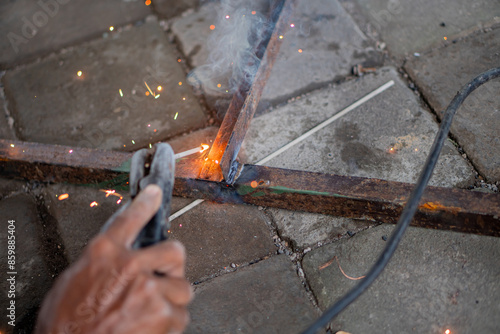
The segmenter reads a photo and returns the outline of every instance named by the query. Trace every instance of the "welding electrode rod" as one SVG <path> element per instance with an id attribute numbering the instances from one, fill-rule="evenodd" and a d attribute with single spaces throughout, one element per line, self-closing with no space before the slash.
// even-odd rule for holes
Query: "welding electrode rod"
<path id="1" fill-rule="evenodd" d="M 192 149 L 179 153 L 175 154 L 174 156 L 175 160 L 191 155 L 198 153 L 202 151 L 202 149 L 201 147 L 197 147 L 197 148 Z"/>

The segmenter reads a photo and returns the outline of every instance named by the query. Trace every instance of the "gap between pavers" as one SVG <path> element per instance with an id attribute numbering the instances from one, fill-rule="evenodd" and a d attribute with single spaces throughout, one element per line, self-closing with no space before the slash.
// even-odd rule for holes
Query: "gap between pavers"
<path id="1" fill-rule="evenodd" d="M 370 30 L 381 34 L 380 39 L 387 43 L 387 48 L 391 54 L 399 58 L 409 54 L 426 52 L 429 48 L 445 43 L 445 38 L 450 41 L 461 36 L 489 25 L 493 25 L 500 22 L 500 7 L 497 0 L 478 0 L 474 1 L 464 0 L 449 1 L 445 0 L 420 0 L 416 1 L 408 0 L 355 0 L 355 11 L 359 11 L 369 23 Z"/>
<path id="2" fill-rule="evenodd" d="M 418 99 L 400 78 L 393 67 L 385 67 L 373 74 L 335 86 L 316 91 L 260 117 L 254 118 L 244 142 L 241 157 L 243 161 L 250 163 L 258 161 L 390 80 L 395 80 L 395 85 L 277 157 L 265 164 L 273 167 L 374 178 L 411 183 L 416 182 L 436 134 L 438 127 L 431 114 L 422 107 Z M 270 209 L 282 237 L 294 241 L 294 245 L 303 248 L 336 238 L 349 232 L 356 232 L 367 227 L 371 223 L 342 218 L 274 209 Z M 472 168 L 459 154 L 451 142 L 447 140 L 429 185 L 449 187 L 466 186 L 475 182 Z"/>
<path id="3" fill-rule="evenodd" d="M 3 36 L 0 42 L 0 70 L 17 64 L 22 63 L 58 50 L 69 45 L 74 45 L 98 36 L 108 31 L 110 26 L 116 27 L 145 18 L 150 12 L 150 8 L 146 7 L 143 1 L 133 1 L 111 0 L 104 1 L 96 0 L 44 0 L 40 1 L 20 0 L 16 1 L 3 1 L 0 5 L 0 35 Z"/>
<path id="4" fill-rule="evenodd" d="M 195 287 L 195 297 L 189 308 L 191 321 L 185 333 L 299 333 L 307 327 L 319 315 L 313 307 L 291 263 L 285 255 L 272 257 L 247 267 L 239 269 L 235 272 L 218 277 Z"/>
<path id="5" fill-rule="evenodd" d="M 171 228 L 171 237 L 180 241 L 185 245 L 187 253 L 186 274 L 189 281 L 193 283 L 230 271 L 235 267 L 256 261 L 276 253 L 277 249 L 272 240 L 269 218 L 257 207 L 246 205 L 218 204 L 209 202 L 205 202 L 173 221 Z"/>
<path id="6" fill-rule="evenodd" d="M 295 26 L 284 35 L 279 55 L 265 88 L 258 109 L 258 113 L 273 105 L 283 102 L 292 97 L 322 86 L 326 83 L 335 81 L 350 74 L 352 66 L 356 64 L 362 64 L 366 66 L 379 66 L 382 62 L 382 57 L 370 44 L 368 40 L 337 1 L 322 0 L 313 2 L 299 1 L 290 22 Z M 212 33 L 210 26 L 216 22 L 217 12 L 220 7 L 213 3 L 202 6 L 196 13 L 177 19 L 172 26 L 172 30 L 180 44 L 183 52 L 188 57 L 192 67 L 198 67 L 206 63 L 210 48 L 217 48 L 217 45 L 206 45 Z M 209 92 L 205 89 L 205 95 L 209 104 L 223 113 L 230 95 L 225 93 L 224 82 L 221 81 L 220 94 Z M 215 87 L 217 82 L 210 83 Z"/>
<path id="7" fill-rule="evenodd" d="M 8 319 L 6 310 L 11 299 L 6 295 L 10 288 L 7 279 L 11 276 L 6 273 L 13 271 L 18 273 L 15 277 L 15 308 L 16 322 L 15 333 L 29 332 L 33 330 L 39 305 L 52 283 L 54 273 L 47 266 L 48 257 L 47 250 L 52 246 L 44 244 L 41 237 L 42 224 L 37 209 L 37 205 L 31 196 L 27 194 L 18 194 L 0 201 L 0 212 L 2 212 L 2 229 L 0 236 L 2 247 L 0 253 L 3 260 L 0 266 L 2 273 L 2 280 L 1 284 L 3 293 L 0 298 L 0 302 L 2 310 L 2 321 L 0 321 L 0 329 L 2 333 L 9 333 L 13 327 L 7 326 Z M 14 270 L 10 270 L 7 265 L 7 242 L 8 220 L 15 220 L 15 266 Z"/>
<path id="8" fill-rule="evenodd" d="M 107 149 L 131 150 L 202 127 L 207 119 L 190 87 L 185 82 L 185 75 L 174 52 L 175 46 L 169 43 L 162 29 L 154 17 L 150 17 L 143 25 L 130 27 L 112 33 L 108 36 L 51 56 L 39 62 L 8 72 L 4 78 L 6 94 L 13 106 L 12 114 L 20 139 L 35 142 Z M 148 90 L 145 83 L 150 87 L 156 98 Z M 81 76 L 76 75 L 82 70 Z"/>
<path id="9" fill-rule="evenodd" d="M 498 301 L 500 297 L 500 267 L 497 262 L 500 255 L 500 239 L 496 238 L 452 232 L 410 227 L 395 254 L 382 274 L 364 294 L 333 320 L 333 331 L 342 330 L 352 333 L 428 333 L 443 334 L 447 328 L 453 333 L 497 333 L 500 329 L 498 318 L 500 307 Z M 366 274 L 376 260 L 386 243 L 383 239 L 390 235 L 395 226 L 386 224 L 364 231 L 351 238 L 342 240 L 319 248 L 305 255 L 303 261 L 303 267 L 308 281 L 322 310 L 331 305 L 359 282 L 352 279 Z M 344 276 L 340 268 L 351 278 Z"/>
<path id="10" fill-rule="evenodd" d="M 411 59 L 405 66 L 406 69 L 438 116 L 441 119 L 445 110 L 451 100 L 460 88 L 479 74 L 485 71 L 500 65 L 500 27 L 491 31 L 473 34 L 458 42 Z M 464 150 L 478 170 L 489 182 L 500 182 L 500 100 L 498 92 L 500 91 L 500 79 L 486 83 L 470 95 L 461 108 L 459 108 L 451 126 L 451 133 Z"/>

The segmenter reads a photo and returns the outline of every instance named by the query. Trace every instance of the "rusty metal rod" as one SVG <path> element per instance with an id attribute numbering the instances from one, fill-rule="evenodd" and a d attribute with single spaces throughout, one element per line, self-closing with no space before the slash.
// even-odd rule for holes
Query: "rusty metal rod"
<path id="1" fill-rule="evenodd" d="M 223 203 L 249 204 L 333 215 L 391 223 L 396 223 L 414 185 L 405 183 L 375 179 L 298 171 L 251 165 L 244 165 L 240 175 L 232 185 L 198 178 L 199 172 L 203 164 L 203 158 L 182 160 L 177 163 L 174 195 L 195 198 L 201 198 Z M 9 140 L 0 140 L 0 175 L 50 182 L 67 182 L 92 185 L 104 188 L 114 187 L 119 188 L 127 187 L 131 153 L 22 142 Z M 488 194 L 459 189 L 428 187 L 414 219 L 412 225 L 429 228 L 442 229 L 500 237 L 500 194 Z"/>
<path id="2" fill-rule="evenodd" d="M 282 11 L 266 50 L 264 57 L 256 75 L 254 82 L 238 117 L 226 147 L 220 163 L 223 175 L 227 183 L 233 182 L 239 167 L 236 159 L 246 134 L 261 98 L 262 93 L 269 77 L 273 66 L 278 56 L 282 40 L 280 36 L 284 36 L 289 27 L 289 22 L 293 9 L 294 1 L 287 0 Z"/>
<path id="3" fill-rule="evenodd" d="M 261 42 L 255 49 L 255 54 L 258 59 L 263 59 L 254 78 L 248 78 L 241 85 L 233 96 L 215 140 L 211 147 L 206 161 L 200 172 L 199 178 L 215 181 L 222 181 L 224 177 L 223 170 L 229 171 L 229 168 L 221 167 L 224 161 L 223 156 L 232 137 L 240 132 L 235 127 L 242 114 L 247 115 L 253 115 L 255 110 L 251 111 L 252 108 L 256 108 L 259 102 L 262 91 L 268 78 L 275 60 L 279 51 L 280 43 L 278 38 L 279 34 L 283 34 L 287 25 L 288 20 L 291 14 L 292 4 L 295 0 L 275 0 L 269 14 L 269 19 L 273 25 L 273 29 L 268 31 L 269 35 L 264 37 Z M 224 166 L 228 165 L 227 161 Z M 261 51 L 265 49 L 265 53 Z"/>

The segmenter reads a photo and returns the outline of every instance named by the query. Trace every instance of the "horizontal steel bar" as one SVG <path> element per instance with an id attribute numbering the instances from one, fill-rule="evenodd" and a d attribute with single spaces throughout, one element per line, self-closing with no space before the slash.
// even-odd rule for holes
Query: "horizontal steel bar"
<path id="1" fill-rule="evenodd" d="M 290 170 L 251 165 L 244 165 L 240 175 L 232 185 L 197 178 L 204 162 L 201 158 L 180 160 L 176 165 L 176 177 L 174 195 L 187 197 L 207 199 L 222 203 L 250 204 L 333 215 L 391 223 L 396 222 L 414 185 L 392 181 Z M 0 140 L 0 171 L 2 175 L 53 182 L 65 182 L 91 184 L 98 182 L 108 182 L 97 185 L 104 187 L 125 187 L 128 179 L 130 153 L 107 151 L 14 141 Z M 488 194 L 459 189 L 428 187 L 412 225 L 500 237 L 500 194 Z"/>

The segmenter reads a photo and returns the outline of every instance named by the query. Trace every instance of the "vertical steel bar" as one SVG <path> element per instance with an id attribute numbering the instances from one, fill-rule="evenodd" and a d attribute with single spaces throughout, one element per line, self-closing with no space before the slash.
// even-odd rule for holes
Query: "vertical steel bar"
<path id="1" fill-rule="evenodd" d="M 242 113 L 253 115 L 254 111 L 249 113 L 245 111 L 245 108 L 252 108 L 253 105 L 257 106 L 263 88 L 268 77 L 275 59 L 279 50 L 278 36 L 284 33 L 284 27 L 287 26 L 284 20 L 288 20 L 291 10 L 291 3 L 295 0 L 276 0 L 270 10 L 269 19 L 272 23 L 269 35 L 264 37 L 254 50 L 258 59 L 269 58 L 273 61 L 262 61 L 254 78 L 242 84 L 234 95 L 206 161 L 200 172 L 199 178 L 220 182 L 224 176 L 221 167 L 224 153 L 230 140 L 233 135 L 235 126 Z M 271 48 L 276 55 L 268 55 Z M 280 34 L 276 33 L 279 28 L 282 32 Z M 253 103 L 248 103 L 249 99 L 253 99 Z M 248 83 L 253 81 L 252 88 Z"/>

